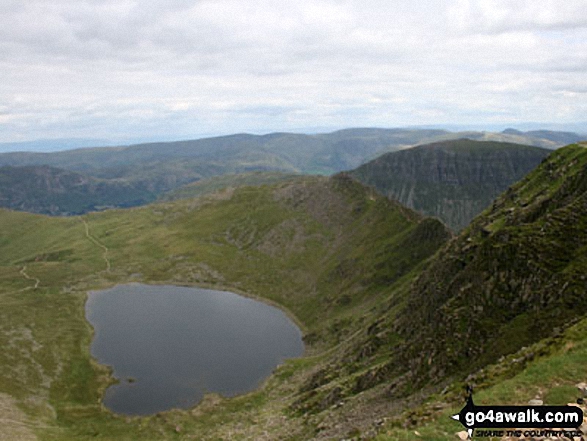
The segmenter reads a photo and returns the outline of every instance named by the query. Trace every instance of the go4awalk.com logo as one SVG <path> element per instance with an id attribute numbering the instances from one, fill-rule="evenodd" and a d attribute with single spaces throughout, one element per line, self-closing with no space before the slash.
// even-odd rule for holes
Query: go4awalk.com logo
<path id="1" fill-rule="evenodd" d="M 583 412 L 581 408 L 573 406 L 476 406 L 470 394 L 466 404 L 460 412 L 452 416 L 454 420 L 459 421 L 467 430 L 470 440 L 474 432 L 476 437 L 520 436 L 581 436 L 581 432 L 577 430 L 568 431 L 572 428 L 578 428 L 583 422 Z"/>

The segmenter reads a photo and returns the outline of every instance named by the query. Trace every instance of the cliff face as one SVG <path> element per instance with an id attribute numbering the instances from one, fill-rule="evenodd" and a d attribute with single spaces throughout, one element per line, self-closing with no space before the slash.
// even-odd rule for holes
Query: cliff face
<path id="1" fill-rule="evenodd" d="M 587 150 L 585 146 L 574 145 L 556 151 L 533 172 L 502 195 L 460 235 L 443 248 L 411 287 L 406 306 L 395 325 L 406 343 L 400 351 L 402 359 L 418 382 L 433 381 L 448 374 L 471 371 L 568 326 L 587 312 Z"/>
<path id="2" fill-rule="evenodd" d="M 397 152 L 386 154 L 352 171 L 351 175 L 363 183 L 374 187 L 383 194 L 426 215 L 437 217 L 455 231 L 461 230 L 478 214 L 484 209 L 503 191 L 538 165 L 551 152 L 541 148 L 505 143 L 475 141 L 463 139 L 425 145 Z"/>

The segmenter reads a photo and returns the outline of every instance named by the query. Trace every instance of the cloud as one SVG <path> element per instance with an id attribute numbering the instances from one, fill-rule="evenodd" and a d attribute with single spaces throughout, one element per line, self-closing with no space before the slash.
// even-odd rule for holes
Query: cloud
<path id="1" fill-rule="evenodd" d="M 584 121 L 583 89 L 587 74 L 587 12 L 583 1 L 511 0 L 394 1 L 368 0 L 278 2 L 274 0 L 181 0 L 170 2 L 159 0 L 64 0 L 19 2 L 4 0 L 0 6 L 0 67 L 4 74 L 0 89 L 1 141 L 11 137 L 84 136 L 94 137 L 131 136 L 142 130 L 155 138 L 236 131 L 276 130 L 319 125 L 345 126 L 491 122 L 499 120 L 506 122 L 558 119 L 552 122 Z"/>
<path id="2" fill-rule="evenodd" d="M 517 1 L 505 0 L 456 0 L 448 9 L 449 16 L 453 18 L 453 22 L 458 28 L 471 32 L 497 33 L 527 31 L 546 31 L 559 30 L 566 31 L 578 28 L 587 29 L 587 12 L 584 4 L 580 1 L 574 1 L 562 2 L 554 0 L 521 0 Z"/>

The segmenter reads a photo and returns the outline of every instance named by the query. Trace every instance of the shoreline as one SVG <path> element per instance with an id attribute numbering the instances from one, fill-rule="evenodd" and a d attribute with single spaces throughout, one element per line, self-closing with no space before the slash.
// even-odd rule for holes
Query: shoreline
<path id="1" fill-rule="evenodd" d="M 274 375 L 277 369 L 289 360 L 304 358 L 307 354 L 307 347 L 303 338 L 306 333 L 307 328 L 290 310 L 279 303 L 261 296 L 245 292 L 239 289 L 230 287 L 223 284 L 175 282 L 167 281 L 146 282 L 136 281 L 115 283 L 97 284 L 102 285 L 95 288 L 79 290 L 85 294 L 83 306 L 84 319 L 91 330 L 87 353 L 92 364 L 96 366 L 102 377 L 105 373 L 105 381 L 100 381 L 101 385 L 98 389 L 100 396 L 100 406 L 103 411 L 116 417 L 125 418 L 148 418 L 158 414 L 169 412 L 192 412 L 208 399 L 209 395 L 216 396 L 222 401 L 246 396 L 263 390 Z M 106 407 L 104 403 L 105 392 L 110 386 L 122 383 L 123 379 L 115 378 L 113 366 L 102 363 L 93 356 L 91 346 L 95 336 L 95 331 L 94 327 L 87 317 L 87 306 L 91 293 L 111 289 L 122 285 L 168 286 L 175 287 L 181 287 L 229 293 L 260 302 L 278 309 L 295 325 L 299 332 L 303 347 L 303 351 L 301 355 L 284 360 L 276 366 L 269 375 L 260 382 L 259 386 L 254 389 L 244 393 L 226 397 L 214 392 L 205 393 L 199 402 L 188 408 L 174 408 L 147 415 L 129 415 L 115 412 Z"/>

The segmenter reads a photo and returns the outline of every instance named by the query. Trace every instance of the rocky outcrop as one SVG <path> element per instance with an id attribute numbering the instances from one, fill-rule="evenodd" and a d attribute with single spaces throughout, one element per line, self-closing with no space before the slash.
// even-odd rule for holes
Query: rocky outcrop
<path id="1" fill-rule="evenodd" d="M 418 382 L 435 381 L 450 374 L 466 373 L 494 361 L 500 356 L 517 350 L 571 324 L 587 312 L 587 277 L 584 272 L 587 259 L 587 148 L 576 145 L 556 151 L 525 179 L 500 196 L 488 211 L 478 218 L 459 236 L 442 249 L 412 286 L 406 306 L 395 326 L 407 343 L 402 347 L 400 357 Z"/>

